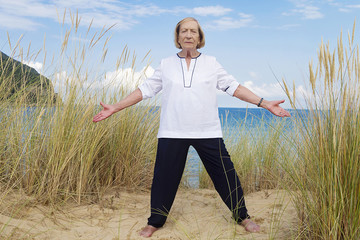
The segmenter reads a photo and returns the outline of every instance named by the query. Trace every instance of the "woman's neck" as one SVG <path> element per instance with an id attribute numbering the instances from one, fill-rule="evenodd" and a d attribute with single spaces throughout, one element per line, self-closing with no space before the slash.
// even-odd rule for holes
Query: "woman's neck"
<path id="1" fill-rule="evenodd" d="M 181 57 L 188 58 L 193 58 L 198 57 L 200 53 L 195 49 L 196 50 L 187 50 L 183 49 L 182 51 L 177 54 Z"/>

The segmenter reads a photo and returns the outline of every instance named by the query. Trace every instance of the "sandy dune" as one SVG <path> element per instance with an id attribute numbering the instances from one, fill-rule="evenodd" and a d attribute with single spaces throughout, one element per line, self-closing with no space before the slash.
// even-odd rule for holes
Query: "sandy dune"
<path id="1" fill-rule="evenodd" d="M 149 192 L 136 192 L 114 191 L 105 195 L 98 203 L 83 205 L 67 204 L 59 210 L 53 211 L 49 207 L 30 204 L 26 204 L 26 198 L 13 206 L 13 208 L 1 209 L 0 220 L 1 227 L 0 234 L 2 238 L 17 239 L 88 239 L 145 239 L 138 236 L 138 233 L 146 224 L 149 213 L 149 204 L 150 196 Z M 247 233 L 242 227 L 235 224 L 231 219 L 231 214 L 214 190 L 195 189 L 183 189 L 178 192 L 175 202 L 167 222 L 165 226 L 154 234 L 150 239 L 270 239 L 287 239 L 296 223 L 296 212 L 285 191 L 272 190 L 253 193 L 246 196 L 246 200 L 250 215 L 254 221 L 261 225 L 262 229 L 260 233 L 252 234 Z M 22 198 L 19 194 L 10 197 L 15 198 Z"/>

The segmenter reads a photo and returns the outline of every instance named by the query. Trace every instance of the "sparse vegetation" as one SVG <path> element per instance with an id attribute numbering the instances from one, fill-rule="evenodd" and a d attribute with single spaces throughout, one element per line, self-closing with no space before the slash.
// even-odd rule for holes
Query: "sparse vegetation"
<path id="1" fill-rule="evenodd" d="M 69 14 L 73 25 L 65 31 L 64 40 L 50 78 L 54 82 L 58 81 L 60 99 L 54 92 L 48 81 L 44 78 L 42 90 L 48 93 L 38 95 L 30 88 L 19 86 L 17 70 L 0 74 L 0 213 L 20 218 L 19 210 L 35 203 L 49 204 L 56 208 L 70 200 L 80 203 L 84 201 L 98 201 L 106 190 L 113 187 L 124 187 L 134 189 L 150 187 L 156 148 L 156 136 L 159 119 L 158 111 L 153 101 L 129 108 L 106 120 L 96 124 L 92 123 L 92 118 L 99 109 L 98 101 L 116 102 L 132 90 L 122 85 L 115 89 L 109 85 L 95 91 L 91 85 L 105 77 L 100 73 L 88 68 L 89 58 L 95 55 L 96 47 L 100 46 L 98 65 L 106 60 L 108 28 L 93 34 L 90 27 L 85 36 L 90 42 L 77 42 L 70 46 L 70 38 L 79 33 L 79 16 Z M 291 193 L 298 212 L 300 226 L 292 237 L 296 239 L 360 239 L 360 187 L 360 133 L 359 50 L 354 40 L 355 32 L 349 38 L 349 49 L 345 48 L 340 36 L 336 51 L 332 52 L 328 44 L 320 46 L 317 68 L 310 64 L 309 84 L 312 88 L 306 102 L 306 113 L 297 107 L 296 95 L 284 81 L 283 86 L 294 107 L 293 121 L 283 120 L 263 123 L 250 130 L 239 124 L 238 131 L 230 133 L 225 131 L 227 146 L 240 177 L 245 192 L 285 187 Z M 115 65 L 118 70 L 128 64 L 135 69 L 136 59 L 126 47 Z M 212 188 L 206 173 L 200 171 L 200 188 Z M 8 194 L 22 193 L 25 199 L 19 198 L 22 203 L 8 202 Z M 2 58 L 1 67 L 6 66 L 10 69 L 23 69 L 15 66 L 16 62 Z M 16 234 L 16 228 L 8 238 L 25 238 L 24 233 Z M 26 74 L 21 77 L 31 85 L 34 81 Z M 4 231 L 8 223 L 1 223 L 0 236 Z M 271 232 L 268 239 L 276 239 L 276 232 Z M 135 82 L 139 80 L 130 74 L 130 78 Z M 185 236 L 197 235 L 192 233 Z"/>
<path id="2" fill-rule="evenodd" d="M 318 62 L 316 66 L 311 62 L 309 66 L 309 82 L 311 87 L 306 100 L 307 116 L 299 115 L 295 118 L 299 135 L 293 141 L 297 151 L 290 156 L 294 160 L 293 165 L 288 165 L 287 169 L 291 180 L 287 185 L 290 189 L 297 207 L 300 222 L 299 237 L 303 239 L 360 239 L 360 200 L 360 157 L 360 94 L 359 90 L 360 78 L 359 72 L 360 68 L 359 48 L 355 41 L 355 23 L 353 33 L 348 35 L 348 48 L 344 47 L 342 36 L 338 39 L 337 49 L 331 51 L 330 44 L 321 43 L 318 55 Z M 296 109 L 296 94 L 291 93 L 289 85 L 284 83 L 286 92 L 291 100 L 294 108 Z"/>

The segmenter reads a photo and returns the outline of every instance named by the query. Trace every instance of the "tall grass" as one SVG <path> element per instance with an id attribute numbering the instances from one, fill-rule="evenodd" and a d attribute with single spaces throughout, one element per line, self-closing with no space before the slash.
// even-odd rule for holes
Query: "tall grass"
<path id="1" fill-rule="evenodd" d="M 111 79 L 106 81 L 110 84 L 94 91 L 94 86 L 106 77 L 100 65 L 106 64 L 107 44 L 110 38 L 106 37 L 109 29 L 104 28 L 99 32 L 94 32 L 91 27 L 82 33 L 80 26 L 80 16 L 70 13 L 71 26 L 65 30 L 65 13 L 62 22 L 65 32 L 57 57 L 53 59 L 48 67 L 54 71 L 47 75 L 53 80 L 60 97 L 56 98 L 52 89 L 42 98 L 30 105 L 26 99 L 27 88 L 18 88 L 12 98 L 0 98 L 0 184 L 4 187 L 20 189 L 46 203 L 56 203 L 60 200 L 74 199 L 79 202 L 85 198 L 96 198 L 107 188 L 117 186 L 139 187 L 146 188 L 150 186 L 153 163 L 156 147 L 156 136 L 158 120 L 158 112 L 154 110 L 153 102 L 129 108 L 102 122 L 94 124 L 91 118 L 100 110 L 98 103 L 101 99 L 109 103 L 116 102 L 133 90 L 124 85 L 111 85 Z M 136 55 L 131 55 L 126 46 L 114 67 L 119 70 L 128 66 L 135 71 Z M 0 93 L 6 93 L 12 84 L 19 81 L 14 74 L 7 75 L 1 74 Z M 30 56 L 21 54 L 32 50 L 23 51 L 19 43 L 14 46 L 9 43 L 12 52 L 11 56 L 22 60 Z M 137 83 L 140 79 L 136 78 L 133 71 L 126 77 Z M 5 64 L 11 68 L 15 68 L 14 62 L 10 60 Z M 46 50 L 42 48 L 43 55 L 46 59 Z M 29 58 L 39 61 L 35 55 Z M 98 55 L 98 61 L 91 61 Z"/>
<path id="2" fill-rule="evenodd" d="M 52 87 L 28 89 L 25 85 L 15 85 L 19 80 L 15 72 L 15 64 L 10 60 L 2 65 L 14 69 L 10 75 L 0 74 L 0 203 L 12 189 L 19 190 L 33 196 L 40 202 L 55 204 L 72 198 L 80 203 L 84 199 L 97 199 L 106 189 L 117 186 L 136 188 L 146 188 L 150 186 L 156 147 L 156 133 L 160 116 L 151 102 L 126 109 L 108 119 L 96 124 L 92 123 L 92 118 L 99 110 L 98 103 L 101 99 L 109 103 L 118 101 L 134 89 L 121 85 L 114 87 L 110 80 L 108 85 L 94 91 L 98 83 L 106 77 L 101 67 L 106 61 L 109 28 L 94 33 L 90 26 L 86 32 L 81 32 L 79 16 L 70 13 L 71 27 L 65 30 L 59 53 L 47 67 L 53 71 L 48 75 L 59 93 L 55 95 Z M 340 36 L 336 50 L 331 51 L 329 44 L 321 43 L 317 67 L 310 63 L 309 70 L 309 83 L 311 87 L 306 103 L 307 115 L 297 107 L 296 94 L 285 81 L 283 86 L 297 114 L 294 118 L 291 134 L 287 120 L 275 121 L 268 125 L 264 124 L 250 130 L 242 123 L 235 132 L 225 132 L 227 146 L 245 192 L 282 187 L 290 189 L 297 207 L 300 220 L 298 236 L 303 239 L 360 239 L 360 159 L 360 85 L 360 60 L 358 46 L 354 44 L 354 30 L 349 39 L 349 45 L 346 49 Z M 128 66 L 134 70 L 138 59 L 125 47 L 113 68 L 122 69 Z M 12 57 L 27 60 L 38 60 L 39 54 L 29 55 L 30 50 L 24 51 L 19 42 L 14 45 L 9 42 Z M 200 187 L 209 188 L 212 183 L 203 169 L 200 173 Z M 137 84 L 139 80 L 132 70 L 127 77 Z M 42 49 L 42 62 L 47 63 L 46 50 Z M 98 61 L 93 62 L 94 56 L 98 56 Z M 28 102 L 35 97 L 36 102 Z M 64 26 L 65 17 L 61 20 Z"/>
<path id="3" fill-rule="evenodd" d="M 257 191 L 276 188 L 280 186 L 285 174 L 281 166 L 288 160 L 289 153 L 294 151 L 293 146 L 285 141 L 290 138 L 287 134 L 292 134 L 293 130 L 290 125 L 292 123 L 287 119 L 282 119 L 274 118 L 265 120 L 265 116 L 253 116 L 247 112 L 245 119 L 239 119 L 238 127 L 227 127 L 227 116 L 224 120 L 225 122 L 224 137 L 226 146 L 239 177 L 243 189 L 245 193 L 249 193 Z M 203 166 L 200 167 L 200 188 L 212 188 L 211 180 L 207 174 Z"/>
<path id="4" fill-rule="evenodd" d="M 307 116 L 299 115 L 297 123 L 300 136 L 294 140 L 297 149 L 292 168 L 287 168 L 291 179 L 288 185 L 298 191 L 292 191 L 301 222 L 299 232 L 300 239 L 360 239 L 360 113 L 360 74 L 360 61 L 358 44 L 354 44 L 355 28 L 355 23 L 353 31 L 348 37 L 348 47 L 344 47 L 342 36 L 339 37 L 336 50 L 331 50 L 330 45 L 321 43 L 318 55 L 318 62 L 315 68 L 312 62 L 309 66 L 309 83 L 311 87 L 306 100 Z M 293 107 L 296 108 L 296 92 L 291 92 L 290 88 L 284 81 L 284 86 L 289 97 L 292 101 Z"/>

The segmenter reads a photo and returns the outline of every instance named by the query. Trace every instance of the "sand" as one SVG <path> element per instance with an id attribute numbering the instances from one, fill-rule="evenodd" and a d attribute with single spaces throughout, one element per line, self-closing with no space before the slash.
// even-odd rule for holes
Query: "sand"
<path id="1" fill-rule="evenodd" d="M 82 204 L 68 203 L 58 210 L 54 210 L 47 206 L 36 205 L 28 198 L 19 194 L 8 195 L 6 199 L 17 199 L 12 206 L 0 209 L 0 233 L 1 239 L 84 239 L 89 240 L 94 239 L 146 239 L 139 236 L 139 232 L 146 224 L 149 211 L 150 192 L 140 192 L 118 191 L 114 190 L 110 193 L 105 194 L 101 200 L 93 204 Z M 149 239 L 246 239 L 288 239 L 296 225 L 297 220 L 295 208 L 290 201 L 289 195 L 284 190 L 271 190 L 258 192 L 246 195 L 246 201 L 249 212 L 255 222 L 261 225 L 261 232 L 253 234 L 246 232 L 243 227 L 235 224 L 231 219 L 231 214 L 214 190 L 198 189 L 180 189 L 177 195 L 167 223 Z"/>

